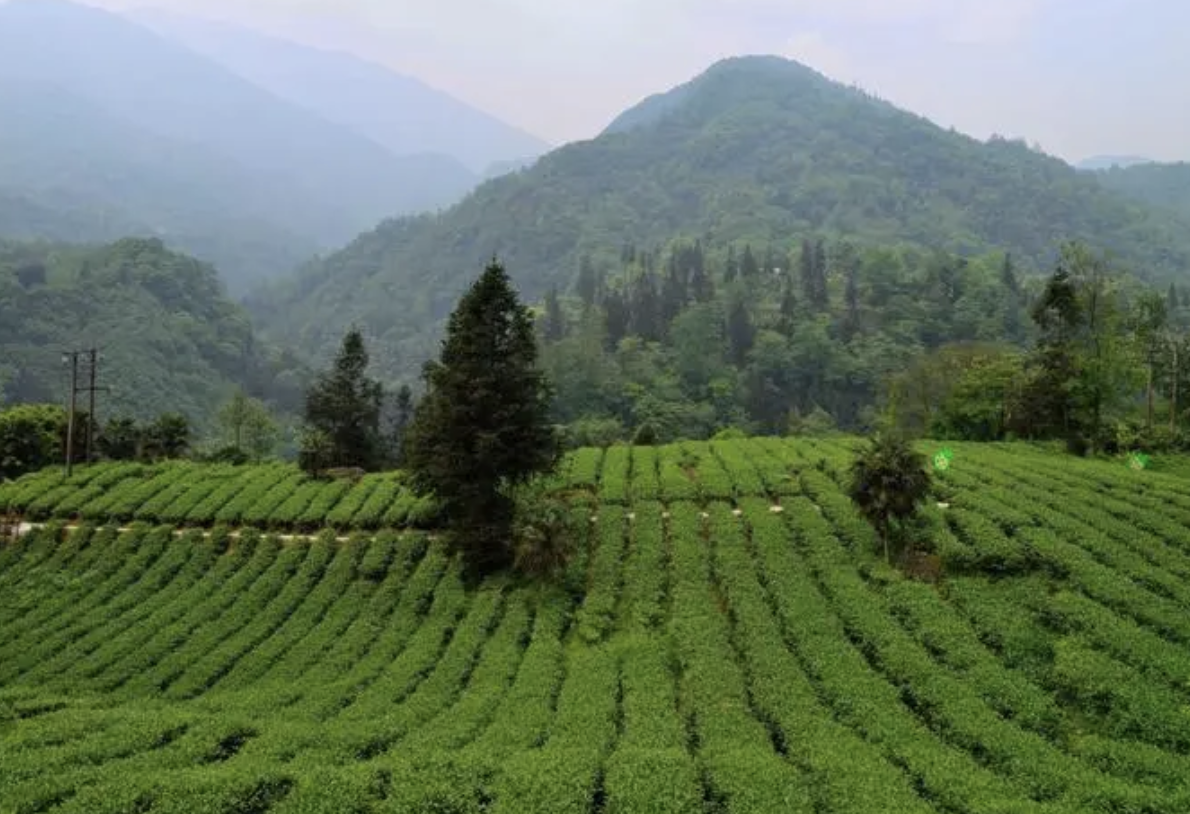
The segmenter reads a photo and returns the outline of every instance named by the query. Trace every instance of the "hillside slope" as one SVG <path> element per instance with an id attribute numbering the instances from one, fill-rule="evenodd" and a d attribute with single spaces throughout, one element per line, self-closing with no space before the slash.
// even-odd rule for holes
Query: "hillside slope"
<path id="1" fill-rule="evenodd" d="M 843 235 L 867 244 L 908 242 L 966 253 L 998 248 L 1010 250 L 1026 267 L 1046 268 L 1062 240 L 1080 238 L 1117 253 L 1128 266 L 1143 274 L 1173 276 L 1190 268 L 1190 224 L 1105 191 L 1094 178 L 1011 141 L 980 143 L 835 83 L 798 64 L 775 58 L 753 57 L 723 61 L 689 84 L 623 115 L 602 137 L 553 151 L 523 172 L 489 181 L 442 216 L 391 221 L 366 234 L 344 250 L 304 270 L 294 282 L 260 297 L 253 306 L 273 333 L 312 351 L 323 351 L 354 321 L 367 325 L 387 348 L 387 357 L 412 370 L 432 345 L 427 329 L 445 315 L 484 261 L 499 253 L 527 297 L 536 299 L 551 285 L 569 285 L 583 253 L 616 258 L 623 244 L 655 245 L 681 234 L 719 243 L 741 239 L 787 246 L 812 232 Z"/>
<path id="2" fill-rule="evenodd" d="M 1140 202 L 1174 211 L 1190 220 L 1190 162 L 1153 163 L 1106 170 L 1098 173 L 1097 177 L 1104 186 Z"/>
<path id="3" fill-rule="evenodd" d="M 278 96 L 370 138 L 398 155 L 439 152 L 458 160 L 477 173 L 483 173 L 491 164 L 535 158 L 550 149 L 545 142 L 431 87 L 421 81 L 347 54 L 308 47 L 226 24 L 207 21 L 156 9 L 146 9 L 128 14 L 134 20 L 216 62 L 236 74 Z"/>
<path id="4" fill-rule="evenodd" d="M 875 541 L 840 489 L 849 454 L 846 442 L 752 439 L 661 448 L 587 449 L 573 455 L 567 479 L 596 493 L 601 503 L 564 589 L 494 578 L 469 591 L 441 544 L 423 534 L 390 530 L 345 539 L 285 540 L 253 530 L 175 533 L 171 526 L 41 531 L 0 546 L 0 799 L 13 810 L 110 811 L 428 812 L 544 814 L 598 810 L 648 812 L 746 814 L 1001 811 L 1071 814 L 1092 811 L 1186 811 L 1190 802 L 1184 783 L 1190 727 L 1185 715 L 1190 557 L 1177 535 L 1190 510 L 1187 480 L 1016 448 L 960 445 L 939 490 L 949 508 L 928 507 L 928 531 L 943 566 L 943 587 L 904 578 L 874 557 Z M 176 517 L 187 504 L 242 504 L 265 493 L 251 477 L 277 468 L 210 467 L 207 479 L 122 498 Z M 310 506 L 313 493 L 292 482 L 269 492 L 291 512 Z M 79 505 L 98 492 L 81 469 L 69 492 Z"/>
<path id="5" fill-rule="evenodd" d="M 96 167 L 81 178 L 88 206 L 127 211 L 133 220 L 157 228 L 158 210 L 173 211 L 210 242 L 248 243 L 245 233 L 229 233 L 218 219 L 252 221 L 267 216 L 271 228 L 261 230 L 258 240 L 284 257 L 290 253 L 276 233 L 297 233 L 325 248 L 344 242 L 384 216 L 428 210 L 456 201 L 475 183 L 476 176 L 453 159 L 436 155 L 398 157 L 368 138 L 282 100 L 192 52 L 114 14 L 60 0 L 17 0 L 0 6 L 0 79 L 7 87 L 4 134 L 9 138 L 0 175 L 0 189 L 41 200 L 73 176 L 69 170 L 89 161 L 94 148 Z M 230 280 L 249 275 L 250 269 L 224 268 Z M 100 146 L 92 148 L 88 136 L 96 131 Z"/>
<path id="6" fill-rule="evenodd" d="M 40 243 L 0 243 L 0 401 L 64 403 L 69 381 L 60 358 L 63 350 L 87 348 L 94 343 L 102 349 L 100 384 L 111 389 L 100 396 L 103 421 L 117 414 L 148 419 L 168 410 L 186 413 L 196 425 L 204 425 L 236 386 L 243 386 L 288 411 L 300 408 L 305 371 L 291 355 L 276 353 L 256 339 L 246 313 L 228 299 L 214 269 L 187 256 L 172 253 L 156 240 L 126 239 L 107 246 L 89 247 Z"/>
<path id="7" fill-rule="evenodd" d="M 252 173 L 213 150 L 153 134 L 107 112 L 104 108 L 55 84 L 0 77 L 0 106 L 7 118 L 0 132 L 0 236 L 21 239 L 36 238 L 76 242 L 108 241 L 131 235 L 160 237 L 172 246 L 214 263 L 234 288 L 242 292 L 250 280 L 259 280 L 294 268 L 319 250 L 320 242 L 309 237 L 311 230 L 286 229 L 281 223 L 309 226 L 320 207 L 304 205 L 301 187 L 282 178 Z"/>

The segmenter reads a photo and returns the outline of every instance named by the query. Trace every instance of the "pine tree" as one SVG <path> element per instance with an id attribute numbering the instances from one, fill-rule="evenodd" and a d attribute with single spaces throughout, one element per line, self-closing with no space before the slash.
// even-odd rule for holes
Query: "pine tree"
<path id="1" fill-rule="evenodd" d="M 816 297 L 818 299 L 825 300 L 825 293 L 827 289 L 827 255 L 825 242 L 821 237 L 814 242 L 813 255 L 813 263 Z"/>
<path id="2" fill-rule="evenodd" d="M 759 275 L 760 269 L 751 248 L 750 244 L 745 246 L 740 269 L 741 276 L 745 279 L 754 279 Z"/>
<path id="3" fill-rule="evenodd" d="M 545 311 L 542 321 L 542 336 L 548 342 L 557 342 L 564 338 L 566 333 L 566 324 L 556 287 L 551 287 L 545 297 Z"/>
<path id="4" fill-rule="evenodd" d="M 858 275 L 858 270 L 854 263 L 849 263 L 845 271 L 846 277 L 846 284 L 844 296 L 845 313 L 843 318 L 842 335 L 845 342 L 850 342 L 860 330 L 860 299 Z"/>
<path id="5" fill-rule="evenodd" d="M 809 304 L 813 304 L 817 300 L 816 265 L 816 258 L 813 244 L 809 239 L 802 240 L 799 264 L 800 279 L 803 298 Z"/>
<path id="6" fill-rule="evenodd" d="M 631 333 L 650 341 L 659 341 L 662 335 L 661 316 L 661 303 L 655 280 L 651 274 L 644 274 L 638 280 L 633 289 L 633 294 L 630 306 L 631 320 Z"/>
<path id="7" fill-rule="evenodd" d="M 380 428 L 383 389 L 380 383 L 366 375 L 369 359 L 361 333 L 354 328 L 346 334 L 333 367 L 319 377 L 306 395 L 305 416 L 309 431 L 307 438 L 319 440 L 302 459 L 304 468 L 313 472 L 334 467 L 358 467 L 369 471 L 382 467 L 385 457 Z"/>
<path id="8" fill-rule="evenodd" d="M 576 284 L 576 291 L 583 304 L 584 311 L 587 311 L 593 307 L 597 299 L 599 288 L 599 277 L 589 256 L 584 254 L 580 261 L 580 267 Z"/>
<path id="9" fill-rule="evenodd" d="M 1001 281 L 1007 292 L 1015 297 L 1020 294 L 1020 289 L 1018 280 L 1015 271 L 1015 266 L 1012 259 L 1012 255 L 1008 252 L 1005 256 L 1001 271 Z"/>
<path id="10" fill-rule="evenodd" d="M 407 384 L 402 384 L 395 395 L 391 422 L 390 439 L 391 459 L 394 466 L 401 466 L 404 462 L 404 441 L 415 411 L 415 406 L 411 387 Z"/>
<path id="11" fill-rule="evenodd" d="M 606 293 L 603 301 L 605 327 L 606 331 L 605 336 L 608 351 L 614 350 L 620 341 L 627 336 L 630 329 L 631 317 L 628 300 L 622 293 L 613 290 Z"/>
<path id="12" fill-rule="evenodd" d="M 494 259 L 459 303 L 449 321 L 439 360 L 428 363 L 423 373 L 426 389 L 406 438 L 407 466 L 418 489 L 432 491 L 442 503 L 452 548 L 461 554 L 469 574 L 476 577 L 507 568 L 514 555 L 509 541 L 514 514 L 512 490 L 536 474 L 551 471 L 559 459 L 559 445 L 549 418 L 551 392 L 547 379 L 537 366 L 537 348 L 531 314 L 519 301 L 503 266 Z"/>
<path id="13" fill-rule="evenodd" d="M 733 245 L 729 245 L 727 253 L 724 275 L 724 280 L 727 284 L 731 284 L 737 277 L 739 273 L 739 268 L 738 263 Z"/>
<path id="14" fill-rule="evenodd" d="M 742 367 L 746 364 L 748 355 L 752 348 L 756 337 L 756 331 L 743 296 L 735 296 L 728 311 L 726 331 L 732 360 L 737 367 Z"/>
<path id="15" fill-rule="evenodd" d="M 791 276 L 786 276 L 783 286 L 782 295 L 779 308 L 780 314 L 780 331 L 787 337 L 791 336 L 794 328 L 797 306 L 797 301 Z"/>
<path id="16" fill-rule="evenodd" d="M 1009 341 L 1016 343 L 1023 340 L 1023 326 L 1021 308 L 1021 293 L 1020 288 L 1011 254 L 1006 254 L 1001 271 L 1001 282 L 1005 290 L 1004 332 Z"/>

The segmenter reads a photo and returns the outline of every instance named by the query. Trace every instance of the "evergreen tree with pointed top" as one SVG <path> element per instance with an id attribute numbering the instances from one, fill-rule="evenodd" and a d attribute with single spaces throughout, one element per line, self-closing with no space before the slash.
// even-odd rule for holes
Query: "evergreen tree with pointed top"
<path id="1" fill-rule="evenodd" d="M 1023 328 L 1020 285 L 1015 272 L 1015 267 L 1011 254 L 1006 254 L 1001 270 L 1001 282 L 1005 290 L 1004 332 L 1009 341 L 1019 344 L 1023 339 Z"/>
<path id="2" fill-rule="evenodd" d="M 739 267 L 735 252 L 734 245 L 729 245 L 728 248 L 724 273 L 724 281 L 728 284 L 732 283 L 737 277 L 739 273 Z"/>
<path id="3" fill-rule="evenodd" d="M 759 275 L 760 269 L 752 250 L 750 244 L 746 244 L 741 262 L 740 271 L 740 275 L 745 279 L 753 279 Z"/>
<path id="4" fill-rule="evenodd" d="M 746 364 L 748 356 L 756 340 L 756 330 L 748 310 L 745 298 L 738 294 L 733 298 L 728 312 L 726 330 L 730 351 L 731 359 L 736 366 L 741 368 Z"/>
<path id="5" fill-rule="evenodd" d="M 599 290 L 599 278 L 590 256 L 584 254 L 580 261 L 580 267 L 576 283 L 576 291 L 583 304 L 584 311 L 588 311 L 595 305 Z"/>
<path id="6" fill-rule="evenodd" d="M 799 268 L 803 298 L 807 304 L 813 308 L 819 307 L 820 297 L 820 290 L 825 286 L 820 284 L 820 277 L 823 273 L 824 257 L 820 256 L 818 249 L 812 241 L 805 238 L 802 242 Z"/>
<path id="7" fill-rule="evenodd" d="M 606 292 L 603 301 L 605 336 L 606 349 L 610 351 L 614 350 L 622 339 L 628 335 L 631 324 L 631 313 L 628 298 L 621 292 L 614 290 Z"/>
<path id="8" fill-rule="evenodd" d="M 407 465 L 417 488 L 430 491 L 441 501 L 451 547 L 461 555 L 469 575 L 478 577 L 508 568 L 512 563 L 511 531 L 515 510 L 512 492 L 535 476 L 555 468 L 561 450 L 550 419 L 551 387 L 537 364 L 538 349 L 531 312 L 521 304 L 501 263 L 494 258 L 451 315 L 439 360 L 427 363 L 423 373 L 426 389 L 406 438 Z"/>
<path id="9" fill-rule="evenodd" d="M 545 309 L 542 321 L 542 335 L 544 340 L 548 342 L 557 342 L 564 338 L 566 331 L 565 317 L 563 313 L 556 287 L 551 287 L 547 292 L 545 299 Z"/>
<path id="10" fill-rule="evenodd" d="M 786 276 L 783 286 L 781 299 L 779 307 L 780 318 L 779 329 L 786 337 L 792 336 L 797 310 L 797 300 L 792 277 Z"/>
<path id="11" fill-rule="evenodd" d="M 361 332 L 354 328 L 346 334 L 333 366 L 316 381 L 306 395 L 305 415 L 309 439 L 319 439 L 317 444 L 312 442 L 301 459 L 304 469 L 315 472 L 334 467 L 356 467 L 374 471 L 382 466 L 385 458 L 380 426 L 383 397 L 382 384 L 366 375 L 369 359 Z"/>
<path id="12" fill-rule="evenodd" d="M 849 342 L 860 332 L 860 297 L 858 276 L 858 270 L 854 263 L 849 263 L 845 269 L 846 281 L 844 296 L 844 303 L 845 309 L 842 326 L 842 337 L 845 342 Z"/>

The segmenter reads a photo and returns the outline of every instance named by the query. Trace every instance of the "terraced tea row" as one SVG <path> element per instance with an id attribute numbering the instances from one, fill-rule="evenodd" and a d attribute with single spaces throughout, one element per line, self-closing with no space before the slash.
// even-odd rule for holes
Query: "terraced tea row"
<path id="1" fill-rule="evenodd" d="M 1053 812 L 1190 810 L 1187 629 L 1189 544 L 1179 530 L 1189 491 L 1181 480 L 1055 458 L 1021 447 L 954 446 L 955 466 L 940 477 L 940 507 L 930 506 L 926 533 L 953 569 L 939 586 L 908 580 L 873 557 L 874 540 L 840 489 L 849 442 L 753 441 L 668 449 L 579 453 L 565 475 L 624 502 L 604 501 L 564 585 L 551 589 L 495 579 L 468 591 L 443 549 L 419 532 L 356 534 L 341 544 L 331 532 L 291 545 L 260 531 L 175 534 L 143 523 L 123 534 L 97 527 L 38 531 L 0 550 L 0 811 L 423 812 Z"/>
<path id="2" fill-rule="evenodd" d="M 0 486 L 0 507 L 31 522 L 55 519 L 110 523 L 142 522 L 207 527 L 218 524 L 304 532 L 330 527 L 343 531 L 406 527 L 433 528 L 439 511 L 434 500 L 414 495 L 398 472 L 363 475 L 358 481 L 313 479 L 293 466 L 279 463 L 255 466 L 208 465 L 185 462 L 170 462 L 158 465 L 113 463 L 80 468 L 69 479 L 58 469 L 46 470 Z"/>
<path id="3" fill-rule="evenodd" d="M 439 519 L 435 500 L 414 495 L 398 472 L 365 475 L 357 481 L 313 479 L 291 465 L 233 466 L 173 462 L 152 466 L 137 464 L 103 464 L 82 468 L 68 478 L 54 468 L 0 486 L 0 508 L 31 522 L 59 519 L 111 523 L 141 522 L 208 527 L 217 524 L 250 526 L 268 530 L 310 532 L 329 527 L 343 531 L 394 528 L 432 529 Z M 687 444 L 656 448 L 583 449 L 567 456 L 554 479 L 554 487 L 591 492 L 603 502 L 620 505 L 641 500 L 718 500 L 786 491 L 790 482 L 789 453 L 776 439 L 711 444 Z"/>

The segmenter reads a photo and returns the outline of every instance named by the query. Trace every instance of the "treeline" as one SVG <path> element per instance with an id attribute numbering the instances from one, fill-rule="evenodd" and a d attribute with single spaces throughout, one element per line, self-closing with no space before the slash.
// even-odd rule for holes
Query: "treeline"
<path id="1" fill-rule="evenodd" d="M 53 465 L 65 465 L 68 457 L 72 464 L 83 464 L 93 461 L 139 461 L 148 463 L 185 457 L 192 451 L 193 431 L 187 417 L 174 413 L 163 413 L 154 420 L 140 422 L 130 418 L 114 418 L 101 425 L 85 412 L 76 412 L 72 426 L 67 410 L 60 406 L 49 404 L 23 404 L 0 411 L 0 480 L 12 478 Z"/>
<path id="2" fill-rule="evenodd" d="M 619 268 L 600 270 L 584 259 L 570 292 L 551 291 L 541 310 L 542 361 L 556 385 L 555 415 L 573 445 L 632 439 L 638 432 L 665 442 L 679 437 L 706 438 L 728 427 L 765 435 L 799 429 L 805 422 L 861 431 L 876 419 L 889 376 L 906 369 L 914 359 L 951 342 L 992 341 L 1021 345 L 1029 339 L 1026 291 L 1011 257 L 992 255 L 968 259 L 910 248 L 860 249 L 847 242 L 806 239 L 791 253 L 776 247 L 732 246 L 708 247 L 697 241 L 657 251 L 625 246 Z"/>
<path id="3" fill-rule="evenodd" d="M 1024 349 L 992 345 L 948 345 L 918 359 L 909 369 L 891 380 L 887 403 L 896 423 L 936 436 L 989 441 L 1016 438 L 1064 440 L 1073 453 L 1105 452 L 1139 448 L 1189 448 L 1187 384 L 1190 380 L 1190 341 L 1185 294 L 1172 285 L 1165 294 L 1142 287 L 1114 270 L 1107 259 L 1078 244 L 1066 245 L 1054 270 L 1030 302 L 1033 343 Z"/>
<path id="4" fill-rule="evenodd" d="M 1037 363 L 1029 349 L 1053 339 L 1040 304 L 1052 293 L 1041 276 L 1019 269 L 1010 256 L 995 254 L 969 258 L 911 248 L 860 249 L 847 242 L 810 238 L 790 253 L 775 247 L 734 246 L 708 247 L 698 241 L 647 251 L 626 245 L 618 268 L 600 270 L 584 259 L 569 291 L 552 290 L 538 311 L 544 365 L 556 386 L 554 415 L 571 445 L 705 438 L 731 428 L 762 435 L 828 430 L 871 431 L 891 415 L 923 432 L 974 438 L 1065 437 L 1075 430 L 1065 417 L 1060 424 L 1032 406 L 1050 384 L 1025 381 Z M 1161 358 L 1190 323 L 1185 293 L 1172 286 L 1161 296 L 1076 245 L 1065 248 L 1059 266 L 1075 279 L 1098 275 L 1113 302 L 1113 330 L 1129 334 L 1148 319 L 1151 347 L 1141 354 L 1133 341 L 1117 335 L 1121 356 L 1112 363 L 1136 376 L 1151 373 L 1156 393 L 1172 381 Z M 1003 408 L 1004 420 L 989 421 L 967 397 L 991 398 L 987 376 L 1010 376 L 1020 400 Z M 1139 394 L 1122 387 L 1085 430 L 1106 446 L 1105 428 L 1129 416 Z M 1091 317 L 1101 338 L 1107 324 L 1098 313 Z M 1103 309 L 1107 293 L 1091 298 Z"/>

